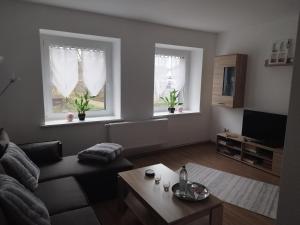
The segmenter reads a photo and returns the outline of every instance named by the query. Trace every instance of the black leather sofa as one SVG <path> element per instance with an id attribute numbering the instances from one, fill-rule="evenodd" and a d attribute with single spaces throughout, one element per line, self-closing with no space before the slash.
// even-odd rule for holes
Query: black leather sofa
<path id="1" fill-rule="evenodd" d="M 100 225 L 99 220 L 90 206 L 90 202 L 95 202 L 114 197 L 117 191 L 117 172 L 133 169 L 133 165 L 125 158 L 120 158 L 106 165 L 94 163 L 82 163 L 78 162 L 77 156 L 72 156 L 62 157 L 62 144 L 58 141 L 50 141 L 52 142 L 35 143 L 31 144 L 19 145 L 25 152 L 40 168 L 40 174 L 39 185 L 34 194 L 38 197 L 45 203 L 51 217 L 51 225 Z M 5 215 L 0 206 L 0 225 L 11 225 L 5 217 Z"/>

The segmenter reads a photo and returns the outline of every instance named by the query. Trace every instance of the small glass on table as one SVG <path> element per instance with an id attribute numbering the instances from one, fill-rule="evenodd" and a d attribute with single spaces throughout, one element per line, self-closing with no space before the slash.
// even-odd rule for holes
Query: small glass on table
<path id="1" fill-rule="evenodd" d="M 170 187 L 170 181 L 164 181 L 163 183 L 163 187 L 165 192 L 168 192 Z"/>
<path id="2" fill-rule="evenodd" d="M 155 184 L 159 184 L 161 179 L 161 175 L 160 174 L 156 174 L 155 177 Z"/>

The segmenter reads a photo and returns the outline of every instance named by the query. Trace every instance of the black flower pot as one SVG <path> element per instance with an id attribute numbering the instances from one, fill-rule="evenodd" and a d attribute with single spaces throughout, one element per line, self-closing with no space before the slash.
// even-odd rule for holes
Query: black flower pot
<path id="1" fill-rule="evenodd" d="M 84 121 L 86 116 L 86 114 L 84 113 L 78 113 L 78 117 L 80 121 Z"/>
<path id="2" fill-rule="evenodd" d="M 169 113 L 174 113 L 175 112 L 175 108 L 168 108 Z"/>

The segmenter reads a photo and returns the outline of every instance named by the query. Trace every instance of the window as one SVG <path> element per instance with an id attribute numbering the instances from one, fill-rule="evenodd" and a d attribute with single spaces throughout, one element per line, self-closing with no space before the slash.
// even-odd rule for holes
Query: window
<path id="1" fill-rule="evenodd" d="M 41 30 L 41 45 L 43 73 L 44 102 L 45 114 L 45 121 L 57 120 L 61 120 L 65 119 L 68 112 L 74 112 L 76 115 L 76 110 L 74 106 L 74 100 L 80 95 L 87 93 L 93 98 L 90 101 L 90 111 L 86 112 L 87 117 L 96 117 L 111 116 L 115 115 L 114 106 L 116 105 L 114 101 L 116 98 L 114 89 L 117 88 L 113 81 L 119 71 L 118 66 L 112 67 L 119 63 L 117 55 L 121 53 L 115 50 L 120 46 L 116 44 L 116 40 L 102 37 L 69 33 L 55 31 Z"/>
<path id="2" fill-rule="evenodd" d="M 164 115 L 164 112 L 167 112 L 168 106 L 161 98 L 168 97 L 170 92 L 174 90 L 174 89 L 178 91 L 179 102 L 184 104 L 183 105 L 184 112 L 200 112 L 201 81 L 202 75 L 202 71 L 203 49 L 201 48 L 178 46 L 163 44 L 156 44 L 155 52 L 154 69 L 154 115 Z"/>
<path id="3" fill-rule="evenodd" d="M 106 110 L 106 101 L 105 97 L 106 91 L 105 85 L 106 81 L 106 73 L 105 52 L 98 50 L 94 50 L 56 46 L 50 46 L 49 49 L 50 57 L 51 91 L 52 113 L 62 113 L 75 110 L 73 105 L 71 104 L 77 95 L 81 95 L 88 91 L 91 96 L 93 96 L 90 103 L 92 111 Z"/>
<path id="4" fill-rule="evenodd" d="M 187 96 L 189 73 L 189 53 L 186 51 L 170 49 L 160 48 L 156 48 L 155 59 L 155 66 L 154 89 L 154 111 L 158 112 L 161 111 L 165 111 L 168 107 L 161 97 L 168 97 L 170 92 L 174 89 L 178 91 L 179 97 L 179 102 L 183 103 L 186 107 L 187 100 Z"/>

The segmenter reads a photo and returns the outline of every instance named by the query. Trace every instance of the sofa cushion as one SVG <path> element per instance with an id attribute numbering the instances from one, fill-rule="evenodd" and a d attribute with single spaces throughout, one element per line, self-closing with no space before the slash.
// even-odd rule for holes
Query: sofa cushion
<path id="1" fill-rule="evenodd" d="M 38 179 L 40 174 L 40 170 L 39 169 L 19 147 L 15 144 L 11 142 L 10 142 L 8 147 L 7 148 L 5 153 L 0 160 L 1 163 L 6 173 L 16 179 L 26 187 L 32 191 L 37 188 L 38 184 Z"/>
<path id="2" fill-rule="evenodd" d="M 51 217 L 51 224 L 54 225 L 100 225 L 100 224 L 92 208 L 90 207 L 86 207 L 84 208 L 78 209 L 62 213 L 58 214 L 55 215 Z"/>
<path id="3" fill-rule="evenodd" d="M 2 157 L 6 150 L 8 145 L 9 145 L 9 140 L 10 142 L 8 135 L 4 129 L 2 128 L 0 128 L 0 158 Z"/>
<path id="4" fill-rule="evenodd" d="M 4 213 L 0 205 L 0 224 L 3 225 L 8 225 L 8 222 Z"/>
<path id="5" fill-rule="evenodd" d="M 74 156 L 69 156 L 65 157 L 60 161 L 53 164 L 40 167 L 41 174 L 39 179 L 41 182 L 53 179 L 70 176 L 76 176 L 74 177 L 90 174 L 97 173 L 102 175 L 111 174 L 116 174 L 119 172 L 126 170 L 131 169 L 133 165 L 128 160 L 124 158 L 120 158 L 108 164 L 103 165 L 103 164 L 88 162 L 90 163 L 86 163 L 78 162 L 78 159 L 76 155 L 72 155 Z"/>
<path id="6" fill-rule="evenodd" d="M 35 192 L 36 196 L 38 196 L 45 204 L 49 211 L 50 215 L 53 215 L 59 213 L 66 212 L 66 211 L 80 208 L 88 206 L 88 203 L 86 198 L 78 183 L 74 177 L 67 177 L 65 178 L 57 179 L 44 182 L 39 185 Z"/>
<path id="7" fill-rule="evenodd" d="M 0 162 L 0 176 L 2 174 L 6 174 L 4 169 L 2 165 L 1 164 Z"/>
<path id="8" fill-rule="evenodd" d="M 47 142 L 31 143 L 19 145 L 20 148 L 28 155 L 30 159 L 38 165 L 43 165 L 47 164 L 54 163 L 61 160 L 62 158 L 62 145 L 60 141 L 49 141 Z"/>
<path id="9" fill-rule="evenodd" d="M 0 204 L 4 211 L 7 218 L 12 224 L 19 225 L 50 225 L 50 219 L 48 211 L 43 202 L 39 199 L 31 192 L 27 189 L 15 179 L 7 175 L 2 174 L 0 177 Z"/>

